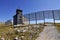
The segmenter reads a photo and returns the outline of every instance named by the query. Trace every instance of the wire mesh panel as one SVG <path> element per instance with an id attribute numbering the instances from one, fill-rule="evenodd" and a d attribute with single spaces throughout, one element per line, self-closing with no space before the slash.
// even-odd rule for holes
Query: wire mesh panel
<path id="1" fill-rule="evenodd" d="M 60 21 L 60 10 L 54 10 L 54 13 L 55 23 L 59 23 Z"/>
<path id="2" fill-rule="evenodd" d="M 58 11 L 59 21 L 60 19 L 60 10 L 58 10 Z"/>
<path id="3" fill-rule="evenodd" d="M 24 22 L 30 24 L 35 24 L 38 23 L 36 24 L 47 22 L 55 22 L 55 20 L 60 20 L 60 10 L 49 10 L 47 11 L 41 11 L 32 13 L 26 14 L 24 16 Z"/>
<path id="4" fill-rule="evenodd" d="M 30 16 L 30 24 L 36 24 L 36 18 L 35 13 L 31 13 L 29 14 Z"/>
<path id="5" fill-rule="evenodd" d="M 39 11 L 41 12 L 36 12 L 37 21 L 38 20 L 43 20 L 43 11 Z"/>
<path id="6" fill-rule="evenodd" d="M 45 22 L 53 22 L 53 15 L 51 10 L 47 11 L 44 11 Z"/>
<path id="7" fill-rule="evenodd" d="M 55 20 L 59 20 L 59 14 L 58 10 L 54 10 L 54 18 Z"/>
<path id="8" fill-rule="evenodd" d="M 53 16 L 52 11 L 44 11 L 45 20 L 46 19 L 53 19 Z"/>
<path id="9" fill-rule="evenodd" d="M 30 21 L 36 20 L 35 19 L 35 13 L 28 14 L 30 15 Z"/>
<path id="10" fill-rule="evenodd" d="M 28 23 L 29 25 L 29 16 L 30 18 L 29 14 L 25 14 L 24 16 L 23 14 L 23 23 L 27 25 Z"/>
<path id="11" fill-rule="evenodd" d="M 37 24 L 45 22 L 42 20 L 44 20 L 43 11 L 38 11 L 40 12 L 36 12 Z"/>

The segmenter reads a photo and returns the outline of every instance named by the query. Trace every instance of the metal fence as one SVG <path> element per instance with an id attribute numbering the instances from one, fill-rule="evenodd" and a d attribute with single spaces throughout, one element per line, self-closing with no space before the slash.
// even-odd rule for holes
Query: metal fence
<path id="1" fill-rule="evenodd" d="M 22 15 L 27 19 L 25 20 L 23 21 L 26 22 L 28 21 L 29 24 L 36 24 L 48 22 L 56 23 L 56 20 L 60 20 L 60 10 L 50 10 L 46 11 L 42 11 L 31 13 Z"/>

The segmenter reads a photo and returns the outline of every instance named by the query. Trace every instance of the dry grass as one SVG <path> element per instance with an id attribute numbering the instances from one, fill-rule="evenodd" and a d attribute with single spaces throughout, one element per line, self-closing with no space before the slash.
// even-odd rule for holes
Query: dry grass
<path id="1" fill-rule="evenodd" d="M 17 36 L 20 37 L 23 35 L 24 36 L 23 40 L 35 40 L 38 36 L 38 35 L 42 30 L 43 32 L 43 28 L 45 27 L 41 27 L 36 31 L 38 32 L 33 31 L 36 29 L 33 28 L 31 29 L 33 32 L 33 35 L 31 39 L 30 36 L 30 32 L 29 31 L 22 33 L 20 33 L 16 34 L 14 28 L 11 26 L 7 26 L 3 24 L 1 25 L 0 26 L 0 35 L 1 37 L 0 38 L 3 37 L 7 40 L 9 39 L 12 40 Z"/>

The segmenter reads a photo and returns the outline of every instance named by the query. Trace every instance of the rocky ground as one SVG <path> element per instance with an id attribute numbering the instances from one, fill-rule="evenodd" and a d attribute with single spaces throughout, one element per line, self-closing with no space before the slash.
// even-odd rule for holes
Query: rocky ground
<path id="1" fill-rule="evenodd" d="M 60 40 L 60 33 L 58 33 L 58 32 L 54 25 L 50 24 L 47 24 L 47 26 L 45 26 L 44 30 L 39 34 L 39 38 L 38 36 L 36 40 Z"/>

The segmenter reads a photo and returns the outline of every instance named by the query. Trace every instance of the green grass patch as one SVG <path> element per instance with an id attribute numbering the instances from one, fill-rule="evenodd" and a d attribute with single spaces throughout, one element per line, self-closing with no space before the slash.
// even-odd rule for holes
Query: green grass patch
<path id="1" fill-rule="evenodd" d="M 60 33 L 60 24 L 56 24 L 56 27 L 59 33 Z"/>

